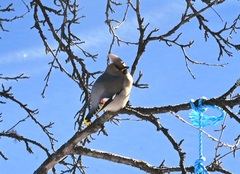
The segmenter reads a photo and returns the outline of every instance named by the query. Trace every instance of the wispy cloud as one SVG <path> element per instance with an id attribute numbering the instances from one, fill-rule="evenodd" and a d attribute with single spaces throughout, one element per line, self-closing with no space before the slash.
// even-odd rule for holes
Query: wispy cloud
<path id="1" fill-rule="evenodd" d="M 27 61 L 32 60 L 34 59 L 43 57 L 45 55 L 44 48 L 33 46 L 35 47 L 26 48 L 18 50 L 10 50 L 6 53 L 2 54 L 0 54 L 1 59 L 0 60 L 0 64 L 19 63 L 17 62 L 23 61 Z"/>
<path id="2" fill-rule="evenodd" d="M 155 28 L 162 27 L 160 28 L 161 32 L 164 28 L 169 27 L 169 24 L 173 22 L 172 18 L 179 18 L 179 12 L 182 12 L 183 6 L 179 3 L 174 2 L 172 3 L 167 3 L 167 6 L 158 7 L 154 6 L 150 9 L 146 9 L 142 12 L 142 16 L 145 20 L 145 24 L 150 23 L 150 29 Z M 103 24 L 97 27 L 89 26 L 82 32 L 77 34 L 85 43 L 81 46 L 86 49 L 92 49 L 92 48 L 101 50 L 102 47 L 110 43 L 112 37 L 109 33 L 108 28 L 105 23 L 101 23 Z M 16 63 L 20 61 L 30 61 L 36 59 L 46 57 L 44 45 L 34 45 L 31 47 L 25 48 L 17 50 L 10 50 L 6 53 L 0 54 L 0 64 L 6 64 L 15 62 Z M 127 21 L 116 31 L 120 37 L 129 41 L 137 39 L 136 29 L 138 26 L 136 16 L 133 14 L 128 16 Z M 54 49 L 54 44 L 53 47 Z"/>

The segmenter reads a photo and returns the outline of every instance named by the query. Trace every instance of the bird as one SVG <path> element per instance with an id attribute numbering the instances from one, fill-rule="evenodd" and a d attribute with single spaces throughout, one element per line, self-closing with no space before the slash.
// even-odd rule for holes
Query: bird
<path id="1" fill-rule="evenodd" d="M 104 72 L 95 82 L 92 87 L 90 98 L 90 104 L 91 104 L 89 112 L 85 118 L 83 123 L 88 127 L 91 123 L 91 118 L 102 110 L 115 112 L 125 107 L 129 99 L 133 83 L 133 79 L 132 75 L 128 72 L 128 66 L 123 62 L 121 58 L 114 54 L 109 54 L 108 56 L 112 63 L 109 64 Z"/>

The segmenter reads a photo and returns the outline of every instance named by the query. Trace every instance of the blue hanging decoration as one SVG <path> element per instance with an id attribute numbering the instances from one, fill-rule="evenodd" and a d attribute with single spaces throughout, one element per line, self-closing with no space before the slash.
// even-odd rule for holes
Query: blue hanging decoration
<path id="1" fill-rule="evenodd" d="M 223 112 L 223 109 L 217 106 L 213 105 L 203 105 L 203 101 L 207 99 L 204 97 L 202 97 L 198 102 L 198 106 L 195 106 L 194 104 L 194 100 L 192 99 L 191 98 L 190 105 L 192 109 L 192 110 L 189 115 L 190 120 L 191 120 L 193 125 L 198 127 L 199 129 L 199 159 L 197 160 L 196 161 L 194 165 L 194 170 L 195 174 L 209 174 L 209 173 L 203 164 L 204 161 L 206 160 L 204 156 L 203 158 L 203 154 L 202 135 L 202 128 L 209 125 L 214 125 L 218 124 L 221 120 L 223 120 L 226 114 L 224 110 Z M 209 116 L 202 114 L 205 112 L 210 108 L 215 109 L 221 112 L 221 115 L 219 116 Z"/>

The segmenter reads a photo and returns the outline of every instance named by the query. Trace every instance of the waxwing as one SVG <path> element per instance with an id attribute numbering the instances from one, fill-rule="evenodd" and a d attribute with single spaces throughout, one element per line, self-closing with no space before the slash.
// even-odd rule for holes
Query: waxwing
<path id="1" fill-rule="evenodd" d="M 112 54 L 107 55 L 111 59 L 112 63 L 108 65 L 104 73 L 97 79 L 92 88 L 91 92 L 91 96 L 90 100 L 91 106 L 90 110 L 84 121 L 85 125 L 87 125 L 88 126 L 91 122 L 91 118 L 96 114 L 102 110 L 107 111 L 111 111 L 115 112 L 119 110 L 124 107 L 127 103 L 129 99 L 130 93 L 133 83 L 133 79 L 131 75 L 127 70 L 128 68 L 124 62 L 116 55 Z"/>

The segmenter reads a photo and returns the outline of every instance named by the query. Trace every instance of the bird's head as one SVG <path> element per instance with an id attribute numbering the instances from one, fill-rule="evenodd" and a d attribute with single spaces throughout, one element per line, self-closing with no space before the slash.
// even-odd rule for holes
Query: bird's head
<path id="1" fill-rule="evenodd" d="M 111 60 L 112 61 L 112 65 L 118 70 L 122 72 L 123 74 L 127 74 L 127 69 L 130 67 L 126 66 L 126 65 L 121 59 L 121 58 L 116 55 L 112 54 L 108 54 L 110 55 L 108 56 Z"/>

